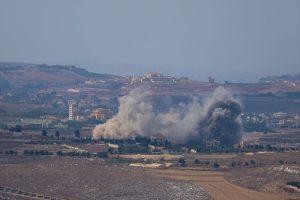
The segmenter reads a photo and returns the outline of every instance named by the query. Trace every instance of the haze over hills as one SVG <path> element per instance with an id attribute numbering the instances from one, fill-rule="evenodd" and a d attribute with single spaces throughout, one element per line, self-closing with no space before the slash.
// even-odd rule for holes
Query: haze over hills
<path id="1" fill-rule="evenodd" d="M 80 0 L 65 1 L 59 0 L 38 1 L 0 0 L 0 199 L 39 200 L 85 199 L 96 200 L 148 200 L 152 199 L 193 200 L 300 200 L 300 16 L 300 0 L 253 0 L 249 1 L 233 0 L 171 0 L 115 0 L 111 1 L 97 0 L 84 1 Z"/>
<path id="2" fill-rule="evenodd" d="M 204 97 L 220 86 L 226 88 L 244 100 L 245 110 L 254 111 L 259 109 L 267 111 L 278 110 L 290 110 L 294 107 L 298 107 L 299 102 L 300 80 L 298 75 L 288 75 L 277 77 L 272 77 L 262 78 L 260 82 L 254 83 L 224 83 L 196 81 L 186 78 L 161 75 L 152 81 L 143 76 L 137 77 L 125 77 L 108 74 L 103 74 L 93 73 L 81 68 L 75 66 L 16 63 L 0 63 L 0 91 L 2 102 L 17 104 L 22 103 L 41 105 L 45 104 L 51 106 L 59 98 L 63 98 L 65 103 L 69 98 L 81 99 L 83 95 L 101 102 L 105 105 L 115 105 L 116 99 L 120 96 L 127 93 L 134 88 L 141 86 L 147 87 L 160 103 L 160 107 L 164 107 L 162 102 L 167 102 L 164 96 L 168 96 L 176 102 L 185 101 L 190 101 L 190 95 Z M 38 104 L 36 100 L 45 95 L 46 101 L 40 99 Z M 59 96 L 61 97 L 55 97 L 54 93 Z"/>
<path id="3" fill-rule="evenodd" d="M 260 82 L 273 82 L 288 81 L 300 81 L 300 74 L 291 75 L 289 74 L 284 74 L 286 75 L 276 76 L 272 76 L 264 77 L 259 79 Z"/>

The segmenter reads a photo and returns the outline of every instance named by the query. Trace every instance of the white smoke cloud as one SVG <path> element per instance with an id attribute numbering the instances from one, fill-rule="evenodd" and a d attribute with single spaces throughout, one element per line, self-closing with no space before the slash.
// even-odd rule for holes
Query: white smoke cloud
<path id="1" fill-rule="evenodd" d="M 124 96 L 119 99 L 120 104 L 118 113 L 113 118 L 108 120 L 105 124 L 101 124 L 95 127 L 93 131 L 93 137 L 98 138 L 102 137 L 107 138 L 115 138 L 124 139 L 136 134 L 146 136 L 153 136 L 159 133 L 162 134 L 169 140 L 180 143 L 199 143 L 205 139 L 218 139 L 225 144 L 232 144 L 238 141 L 240 136 L 241 126 L 240 116 L 241 110 L 240 102 L 234 98 L 228 91 L 220 87 L 215 90 L 211 96 L 209 96 L 202 104 L 196 97 L 190 104 L 181 104 L 177 107 L 171 109 L 167 112 L 161 113 L 154 112 L 153 104 L 148 98 L 150 94 L 145 88 L 137 88 L 131 91 L 128 95 Z"/>

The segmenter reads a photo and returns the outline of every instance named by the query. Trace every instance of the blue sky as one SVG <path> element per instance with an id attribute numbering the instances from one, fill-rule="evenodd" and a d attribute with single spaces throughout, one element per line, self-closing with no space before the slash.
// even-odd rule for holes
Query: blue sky
<path id="1" fill-rule="evenodd" d="M 166 74 L 178 76 L 188 76 L 194 79 L 204 80 L 210 75 L 215 77 L 217 81 L 253 81 L 263 76 L 300 72 L 300 0 L 148 0 L 58 0 L 28 0 L 24 1 L 12 0 L 0 0 L 0 61 L 57 64 L 71 64 L 80 66 L 95 72 L 121 74 L 119 75 L 142 74 L 149 71 L 160 71 Z"/>

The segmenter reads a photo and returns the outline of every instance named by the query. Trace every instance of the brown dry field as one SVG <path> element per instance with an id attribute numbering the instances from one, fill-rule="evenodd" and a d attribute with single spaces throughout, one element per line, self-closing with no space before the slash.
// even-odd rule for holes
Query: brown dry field
<path id="1" fill-rule="evenodd" d="M 134 159 L 150 159 L 155 161 L 159 161 L 162 158 L 164 158 L 164 160 L 169 161 L 173 161 L 177 160 L 176 161 L 181 157 L 182 157 L 181 155 L 165 154 L 159 154 L 155 155 L 151 154 L 122 154 L 124 155 L 119 155 L 117 156 L 121 158 Z"/>
<path id="2" fill-rule="evenodd" d="M 0 186 L 16 188 L 31 192 L 45 194 L 54 194 L 56 197 L 64 199 L 95 199 L 94 197 L 102 197 L 106 199 L 117 199 L 125 194 L 124 199 L 134 199 L 148 199 L 148 195 L 157 194 L 158 199 L 167 199 L 171 194 L 165 194 L 166 186 L 161 182 L 163 177 L 172 180 L 185 181 L 179 184 L 184 185 L 186 181 L 197 184 L 205 189 L 214 199 L 228 200 L 263 200 L 268 199 L 275 200 L 300 199 L 300 194 L 293 194 L 286 192 L 282 189 L 285 185 L 287 181 L 300 181 L 300 152 L 275 153 L 273 152 L 262 152 L 247 154 L 218 153 L 204 154 L 189 154 L 175 155 L 171 154 L 147 155 L 142 154 L 128 155 L 118 155 L 117 157 L 124 158 L 153 160 L 153 162 L 160 162 L 160 158 L 164 157 L 167 162 L 172 162 L 176 166 L 179 158 L 184 157 L 189 167 L 174 167 L 163 169 L 143 169 L 128 167 L 128 163 L 119 163 L 109 159 L 105 161 L 97 158 L 92 159 L 48 156 L 32 157 L 22 156 L 22 152 L 26 149 L 33 150 L 47 150 L 54 153 L 58 150 L 67 150 L 63 145 L 48 145 L 28 144 L 17 142 L 2 142 L 0 145 L 0 150 L 11 149 L 18 151 L 20 156 L 12 156 L 0 155 Z M 242 163 L 249 162 L 255 159 L 256 165 L 231 167 L 231 162 Z M 103 146 L 81 145 L 71 145 L 88 150 L 95 150 Z M 280 168 L 293 167 L 297 170 L 296 174 L 292 174 Z M 204 164 L 198 165 L 193 164 L 195 159 L 199 159 L 203 163 L 210 161 L 208 165 Z M 212 169 L 213 163 L 219 163 L 221 168 L 217 171 Z M 180 194 L 189 190 L 187 189 L 181 189 Z M 278 164 L 281 159 L 285 164 Z M 140 190 L 146 190 L 141 193 Z"/>
<path id="3" fill-rule="evenodd" d="M 212 198 L 218 200 L 273 200 L 300 199 L 300 194 L 287 192 L 283 189 L 288 181 L 300 181 L 300 175 L 299 171 L 300 167 L 300 152 L 273 153 L 269 152 L 268 153 L 234 154 L 191 154 L 185 155 L 186 161 L 189 167 L 176 167 L 165 169 L 160 169 L 154 170 L 154 174 L 163 177 L 172 178 L 170 179 L 192 181 L 198 184 L 211 194 Z M 250 160 L 255 160 L 256 164 L 255 165 L 231 167 L 231 162 L 241 163 L 250 162 Z M 210 165 L 194 165 L 193 162 L 196 158 L 203 162 L 210 161 Z M 216 171 L 211 168 L 212 163 L 216 163 L 215 162 L 220 164 L 220 169 Z M 279 164 L 279 160 L 283 160 L 284 164 Z M 295 169 L 295 171 L 291 173 L 288 169 Z"/>
<path id="4" fill-rule="evenodd" d="M 202 187 L 207 191 L 208 191 L 214 200 L 272 200 L 276 200 L 289 199 L 289 197 L 279 194 L 275 194 L 263 192 L 259 192 L 238 186 L 231 183 L 226 180 L 223 173 L 218 171 L 204 171 L 192 169 L 184 169 L 175 169 L 155 170 L 155 173 L 159 176 L 173 179 L 178 180 L 185 180 L 192 181 L 198 184 Z"/>
<path id="5" fill-rule="evenodd" d="M 174 200 L 191 199 L 208 200 L 209 196 L 199 185 L 184 181 L 168 180 L 154 175 L 148 171 L 138 168 L 130 167 L 125 163 L 111 162 L 96 158 L 91 159 L 81 158 L 62 157 L 50 156 L 31 157 L 27 156 L 12 156 L 0 155 L 0 187 L 11 188 L 24 191 L 31 193 L 36 193 L 54 197 L 58 199 L 69 199 L 73 200 L 80 199 L 104 199 L 115 200 L 119 199 L 128 200 L 141 200 L 154 199 L 159 200 L 170 199 Z M 15 199 L 8 195 L 9 199 Z M 25 199 L 21 197 L 19 199 Z"/>

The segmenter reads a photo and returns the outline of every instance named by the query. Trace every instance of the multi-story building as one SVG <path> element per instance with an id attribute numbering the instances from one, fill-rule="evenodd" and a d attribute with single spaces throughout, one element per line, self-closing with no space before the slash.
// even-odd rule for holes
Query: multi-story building
<path id="1" fill-rule="evenodd" d="M 71 99 L 68 103 L 69 107 L 69 120 L 76 120 L 77 114 L 77 106 L 76 102 L 75 102 L 72 100 Z"/>

